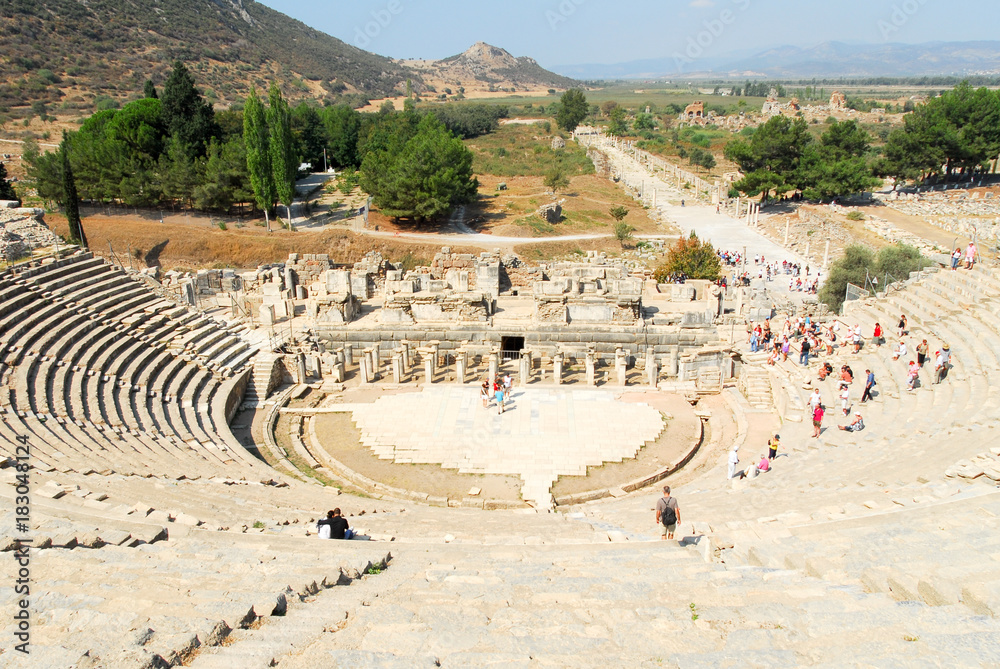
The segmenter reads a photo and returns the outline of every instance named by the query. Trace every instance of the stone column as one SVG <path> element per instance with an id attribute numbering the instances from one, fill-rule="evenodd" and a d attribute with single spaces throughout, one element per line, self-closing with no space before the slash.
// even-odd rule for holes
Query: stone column
<path id="1" fill-rule="evenodd" d="M 553 382 L 558 385 L 562 383 L 564 355 L 559 351 L 553 357 Z"/>
<path id="2" fill-rule="evenodd" d="M 372 382 L 372 373 L 370 367 L 370 356 L 361 356 L 359 363 L 360 365 L 359 370 L 361 383 L 367 384 Z"/>
<path id="3" fill-rule="evenodd" d="M 531 381 L 531 353 L 527 351 L 522 351 L 519 361 L 519 380 L 521 386 L 525 386 Z"/>
<path id="4" fill-rule="evenodd" d="M 344 344 L 343 350 L 345 370 L 349 369 L 354 362 L 353 357 L 353 346 L 350 342 Z"/>
<path id="5" fill-rule="evenodd" d="M 339 383 L 343 383 L 345 379 L 345 371 L 343 362 L 338 361 L 333 365 L 332 372 L 333 378 L 335 382 Z"/>
<path id="6" fill-rule="evenodd" d="M 292 294 L 294 295 L 295 282 L 294 281 L 294 275 L 292 269 L 286 265 L 284 269 L 284 285 L 285 289 L 289 291 L 293 291 Z"/>
<path id="7" fill-rule="evenodd" d="M 464 350 L 456 353 L 456 382 L 460 384 L 465 384 L 466 370 L 466 358 Z"/>
<path id="8" fill-rule="evenodd" d="M 435 340 L 429 342 L 431 353 L 431 357 L 433 365 L 433 369 L 436 370 L 438 366 L 438 359 L 440 347 L 440 341 Z"/>
<path id="9" fill-rule="evenodd" d="M 306 383 L 307 377 L 306 358 L 304 353 L 298 353 L 296 356 L 296 367 L 298 383 L 302 384 Z"/>
<path id="10" fill-rule="evenodd" d="M 392 370 L 394 383 L 399 384 L 403 383 L 404 374 L 403 369 L 403 357 L 399 352 L 392 356 Z"/>
<path id="11" fill-rule="evenodd" d="M 409 370 L 411 364 L 410 357 L 410 346 L 408 341 L 404 340 L 399 343 L 399 348 L 403 357 L 403 364 L 405 370 Z"/>
<path id="12" fill-rule="evenodd" d="M 345 363 L 345 351 L 344 347 L 340 347 L 335 350 L 335 364 L 339 364 L 344 365 Z"/>
<path id="13" fill-rule="evenodd" d="M 434 364 L 433 351 L 430 349 L 425 349 L 423 362 L 425 379 L 425 383 L 430 384 L 434 384 Z"/>
<path id="14" fill-rule="evenodd" d="M 658 365 L 653 347 L 648 347 L 646 351 L 646 367 L 647 379 L 651 387 L 656 388 L 658 379 Z"/>
<path id="15" fill-rule="evenodd" d="M 789 231 L 790 221 L 786 219 L 786 223 L 784 237 L 783 246 L 787 247 L 788 243 Z"/>
<path id="16" fill-rule="evenodd" d="M 585 360 L 586 376 L 586 382 L 588 386 L 593 387 L 596 385 L 595 372 L 595 356 L 594 351 L 587 349 Z"/>
<path id="17" fill-rule="evenodd" d="M 362 355 L 361 356 L 365 363 L 371 377 L 374 381 L 374 377 L 377 370 L 373 365 L 373 357 L 371 348 L 367 348 L 363 350 Z"/>
<path id="18" fill-rule="evenodd" d="M 372 353 L 372 369 L 377 376 L 381 370 L 380 349 L 379 342 L 375 344 L 371 349 Z"/>
<path id="19" fill-rule="evenodd" d="M 678 377 L 679 361 L 679 348 L 676 346 L 672 346 L 669 352 L 667 367 L 667 374 L 671 377 Z"/>
<path id="20" fill-rule="evenodd" d="M 618 385 L 624 386 L 627 382 L 627 354 L 621 347 L 617 347 L 615 353 L 615 365 L 618 381 Z"/>
<path id="21" fill-rule="evenodd" d="M 489 355 L 489 362 L 488 381 L 491 389 L 496 380 L 498 371 L 498 353 L 495 351 L 491 351 Z"/>

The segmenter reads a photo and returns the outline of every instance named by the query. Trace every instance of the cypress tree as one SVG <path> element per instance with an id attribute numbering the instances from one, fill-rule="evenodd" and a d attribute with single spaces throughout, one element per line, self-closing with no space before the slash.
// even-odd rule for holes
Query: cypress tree
<path id="1" fill-rule="evenodd" d="M 63 140 L 60 149 L 60 156 L 63 176 L 64 198 L 64 205 L 69 227 L 70 239 L 84 248 L 89 248 L 85 235 L 79 211 L 79 202 L 68 149 L 69 141 L 68 137 L 64 131 Z"/>
<path id="2" fill-rule="evenodd" d="M 251 184 L 257 205 L 264 211 L 268 231 L 270 231 L 269 211 L 278 197 L 270 157 L 268 130 L 263 107 L 254 86 L 246 99 L 244 110 L 244 141 L 246 149 L 247 165 Z"/>
<path id="3" fill-rule="evenodd" d="M 293 137 L 291 129 L 291 114 L 288 106 L 276 84 L 272 83 L 269 92 L 269 106 L 266 112 L 267 127 L 269 139 L 269 151 L 274 183 L 278 199 L 285 205 L 290 227 L 291 227 L 291 213 L 290 208 L 293 202 L 295 193 L 295 179 L 297 172 L 297 166 L 293 149 Z"/>
<path id="4" fill-rule="evenodd" d="M 154 99 L 158 99 L 158 95 L 154 85 L 151 80 L 146 80 L 144 87 L 144 98 Z"/>

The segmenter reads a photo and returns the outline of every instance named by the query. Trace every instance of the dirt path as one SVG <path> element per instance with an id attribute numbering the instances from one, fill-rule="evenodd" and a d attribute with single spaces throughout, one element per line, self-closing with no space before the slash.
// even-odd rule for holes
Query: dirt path
<path id="1" fill-rule="evenodd" d="M 887 206 L 863 206 L 857 208 L 865 213 L 876 217 L 883 218 L 899 228 L 915 236 L 926 240 L 943 248 L 953 248 L 956 243 L 956 235 L 946 231 L 928 222 L 921 217 L 905 214 Z M 963 237 L 958 237 L 959 242 L 963 241 Z"/>

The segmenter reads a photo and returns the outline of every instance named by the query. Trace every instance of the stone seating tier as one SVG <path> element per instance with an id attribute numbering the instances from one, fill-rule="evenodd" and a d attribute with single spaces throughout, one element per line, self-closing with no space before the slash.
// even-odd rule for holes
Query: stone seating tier
<path id="1" fill-rule="evenodd" d="M 4 333 L 3 376 L 12 387 L 0 403 L 11 406 L 7 419 L 18 418 L 19 425 L 7 424 L 7 437 L 16 437 L 19 430 L 27 430 L 41 441 L 50 465 L 65 468 L 71 459 L 76 467 L 103 451 L 110 457 L 96 456 L 103 469 L 127 468 L 140 473 L 170 470 L 169 450 L 224 469 L 234 461 L 254 466 L 250 460 L 232 452 L 233 446 L 240 448 L 231 435 L 218 435 L 229 427 L 215 424 L 210 402 L 221 401 L 219 382 L 204 366 L 212 360 L 192 361 L 189 356 L 175 357 L 149 342 L 189 336 L 195 326 L 204 350 L 227 358 L 219 362 L 244 364 L 255 352 L 211 320 L 196 317 L 184 308 L 178 313 L 165 309 L 167 303 L 137 282 L 99 260 L 83 254 L 56 263 L 0 278 L 0 310 L 18 326 Z M 176 434 L 184 448 L 179 452 L 173 443 L 167 451 L 157 438 L 160 434 Z M 155 455 L 156 469 L 151 469 L 142 461 Z M 134 336 L 132 328 L 146 323 L 141 336 Z M 175 404 L 172 411 L 163 411 L 164 398 Z M 231 367 L 223 369 L 223 378 L 239 370 Z M 7 440 L 4 451 L 12 450 L 13 441 Z"/>

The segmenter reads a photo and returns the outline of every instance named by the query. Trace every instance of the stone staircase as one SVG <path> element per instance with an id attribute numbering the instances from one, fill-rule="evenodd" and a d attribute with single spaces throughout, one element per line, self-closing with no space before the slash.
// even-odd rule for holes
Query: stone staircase
<path id="1" fill-rule="evenodd" d="M 248 379 L 243 402 L 243 408 L 257 408 L 267 399 L 267 393 L 275 363 L 281 357 L 273 353 L 261 353 L 253 361 L 253 372 Z"/>
<path id="2" fill-rule="evenodd" d="M 770 376 L 767 369 L 754 363 L 760 362 L 764 359 L 759 353 L 750 355 L 747 361 L 750 364 L 746 364 L 742 367 L 738 381 L 738 388 L 753 408 L 763 410 L 771 410 L 774 406 Z"/>

